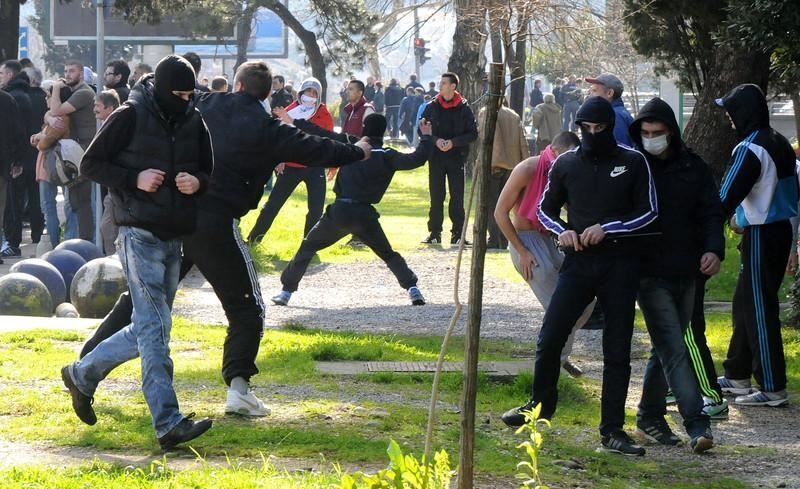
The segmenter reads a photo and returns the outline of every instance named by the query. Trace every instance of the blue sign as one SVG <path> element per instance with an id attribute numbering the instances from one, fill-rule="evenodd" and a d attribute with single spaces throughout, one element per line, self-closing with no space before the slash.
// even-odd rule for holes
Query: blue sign
<path id="1" fill-rule="evenodd" d="M 19 50 L 18 58 L 28 57 L 28 26 L 20 26 L 19 31 L 19 47 L 18 52 Z"/>
<path id="2" fill-rule="evenodd" d="M 275 13 L 265 8 L 259 8 L 253 20 L 250 38 L 247 47 L 247 58 L 284 58 L 288 56 L 288 32 L 285 25 Z M 179 54 L 191 51 L 196 53 L 202 57 L 236 57 L 236 43 L 222 43 L 218 44 L 199 44 L 174 45 L 175 53 Z"/>

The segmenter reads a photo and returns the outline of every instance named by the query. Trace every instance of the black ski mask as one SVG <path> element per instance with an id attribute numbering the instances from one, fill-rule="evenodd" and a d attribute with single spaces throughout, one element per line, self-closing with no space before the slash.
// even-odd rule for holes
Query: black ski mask
<path id="1" fill-rule="evenodd" d="M 155 71 L 154 96 L 159 107 L 169 117 L 175 117 L 187 113 L 190 103 L 171 92 L 175 91 L 191 91 L 195 89 L 195 73 L 191 65 L 184 58 L 174 55 L 169 55 L 162 59 L 158 64 Z"/>
<path id="2" fill-rule="evenodd" d="M 581 126 L 581 150 L 589 155 L 596 156 L 608 155 L 617 147 L 617 143 L 613 133 L 615 120 L 615 115 L 612 105 L 605 99 L 598 96 L 587 98 L 577 113 L 575 122 L 579 125 L 583 122 L 587 122 L 607 125 L 604 130 L 594 134 L 591 133 Z"/>
<path id="3" fill-rule="evenodd" d="M 362 135 L 370 138 L 371 143 L 378 144 L 382 146 L 384 134 L 386 130 L 387 124 L 386 118 L 382 114 L 372 113 L 364 119 L 364 126 Z"/>

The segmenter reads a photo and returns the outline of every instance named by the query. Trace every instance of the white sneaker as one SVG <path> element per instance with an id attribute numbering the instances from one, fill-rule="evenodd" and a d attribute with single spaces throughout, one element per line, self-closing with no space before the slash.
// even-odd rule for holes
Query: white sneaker
<path id="1" fill-rule="evenodd" d="M 704 405 L 703 409 L 703 413 L 709 416 L 710 419 L 715 420 L 727 419 L 729 411 L 727 400 L 723 399 L 718 403 L 713 399 L 703 396 Z"/>
<path id="2" fill-rule="evenodd" d="M 229 388 L 227 392 L 226 410 L 226 414 L 234 414 L 252 417 L 263 417 L 269 415 L 271 411 L 266 407 L 262 401 L 255 396 L 251 390 L 248 390 L 247 394 L 242 394 L 237 391 Z"/>
<path id="3" fill-rule="evenodd" d="M 788 403 L 788 396 L 786 390 L 776 392 L 756 391 L 748 395 L 739 396 L 735 398 L 735 403 L 738 405 L 761 406 L 778 407 Z"/>
<path id="4" fill-rule="evenodd" d="M 742 380 L 730 379 L 722 376 L 717 379 L 723 393 L 741 396 L 747 395 L 753 392 L 750 381 L 750 379 L 740 379 Z"/>

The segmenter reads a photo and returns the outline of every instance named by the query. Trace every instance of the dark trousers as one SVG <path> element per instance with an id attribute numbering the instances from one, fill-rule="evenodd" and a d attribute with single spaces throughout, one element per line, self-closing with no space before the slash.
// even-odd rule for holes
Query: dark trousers
<path id="1" fill-rule="evenodd" d="M 494 217 L 494 210 L 497 204 L 500 195 L 511 173 L 511 170 L 503 169 L 493 169 L 489 183 L 489 202 L 488 243 L 490 247 L 499 248 L 507 248 L 508 242 L 500 230 Z"/>
<path id="2" fill-rule="evenodd" d="M 16 178 L 9 178 L 7 197 L 3 227 L 5 238 L 11 248 L 19 248 L 22 240 L 23 215 L 27 201 L 28 214 L 31 230 L 31 239 L 33 243 L 38 243 L 44 230 L 44 218 L 41 210 L 39 194 L 39 185 L 35 178 L 33 165 L 28 165 L 20 176 Z"/>
<path id="3" fill-rule="evenodd" d="M 379 213 L 369 204 L 335 202 L 328 206 L 323 216 L 306 236 L 296 254 L 281 275 L 283 290 L 293 292 L 297 290 L 299 283 L 315 253 L 332 245 L 348 234 L 352 234 L 367 246 L 381 259 L 385 262 L 397 279 L 401 287 L 407 289 L 417 284 L 417 278 L 400 254 L 393 250 L 379 222 Z"/>
<path id="4" fill-rule="evenodd" d="M 792 242 L 792 232 L 790 224 L 788 220 L 764 225 L 749 226 L 745 229 L 741 244 L 741 267 L 733 302 L 733 333 L 724 365 L 725 377 L 733 379 L 749 379 L 753 374 L 762 391 L 777 392 L 786 389 L 786 369 L 782 341 L 778 294 Z"/>
<path id="5" fill-rule="evenodd" d="M 429 209 L 428 230 L 432 233 L 441 234 L 443 223 L 444 202 L 446 194 L 445 183 L 446 181 L 450 196 L 448 211 L 452 226 L 451 231 L 452 235 L 460 238 L 465 218 L 464 201 L 465 175 L 463 159 L 431 159 L 428 166 L 429 176 L 430 210 Z"/>
<path id="6" fill-rule="evenodd" d="M 399 135 L 399 106 L 394 106 L 392 107 L 387 107 L 386 112 L 387 125 L 390 135 L 391 139 L 397 139 Z"/>
<path id="7" fill-rule="evenodd" d="M 183 239 L 183 257 L 180 274 L 181 280 L 193 265 L 197 267 L 212 286 L 225 312 L 229 324 L 223 350 L 222 375 L 227 385 L 235 377 L 249 378 L 259 372 L 255 363 L 263 331 L 264 317 L 264 306 L 255 268 L 247 247 L 240 236 L 238 219 L 222 214 L 201 210 L 198 214 L 198 224 L 194 234 Z M 81 358 L 101 342 L 130 323 L 132 308 L 129 298 L 121 297 L 113 309 L 103 321 L 81 352 Z"/>
<path id="8" fill-rule="evenodd" d="M 723 395 L 721 388 L 718 383 L 716 369 L 706 338 L 705 331 L 706 327 L 704 305 L 705 287 L 709 277 L 699 272 L 696 277 L 695 302 L 690 327 L 684 338 L 690 356 L 690 360 L 700 388 L 703 395 L 712 399 L 716 402 L 721 402 Z"/>
<path id="9" fill-rule="evenodd" d="M 78 222 L 78 237 L 88 241 L 92 241 L 94 237 L 95 226 L 94 221 L 92 203 L 92 181 L 80 177 L 77 182 L 68 188 L 68 195 L 69 201 L 72 211 L 76 214 Z"/>
<path id="10" fill-rule="evenodd" d="M 689 360 L 689 355 L 684 340 L 684 333 L 688 330 L 694 304 L 695 276 L 669 278 L 655 277 L 641 278 L 638 296 L 638 303 L 644 317 L 652 345 L 650 357 L 645 370 L 642 395 L 638 410 L 637 418 L 641 420 L 663 419 L 666 414 L 666 402 L 665 397 L 670 387 L 675 395 L 679 411 L 682 415 L 687 433 L 692 437 L 701 436 L 709 426 L 709 417 L 703 413 L 703 399 L 693 370 Z"/>
<path id="11" fill-rule="evenodd" d="M 537 343 L 533 385 L 533 402 L 542 404 L 541 418 L 550 419 L 555 411 L 558 398 L 557 384 L 561 365 L 560 356 L 567 339 L 575 323 L 587 305 L 596 297 L 606 312 L 606 320 L 602 341 L 604 366 L 603 371 L 600 432 L 604 435 L 623 429 L 625 415 L 625 406 L 631 370 L 630 355 L 639 271 L 639 259 L 635 257 L 594 252 L 574 252 L 566 255 L 550 305 L 547 309 Z"/>
<path id="12" fill-rule="evenodd" d="M 267 200 L 262 209 L 253 228 L 248 237 L 249 242 L 260 241 L 270 228 L 282 207 L 296 188 L 301 182 L 305 183 L 308 197 L 308 208 L 303 235 L 305 236 L 321 217 L 324 206 L 326 187 L 325 168 L 317 168 L 305 167 L 301 168 L 286 166 L 283 173 L 278 175 Z"/>

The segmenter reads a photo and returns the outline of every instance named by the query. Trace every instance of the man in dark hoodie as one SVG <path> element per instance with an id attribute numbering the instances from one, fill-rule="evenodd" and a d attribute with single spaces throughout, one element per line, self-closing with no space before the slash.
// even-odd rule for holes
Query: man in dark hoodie
<path id="1" fill-rule="evenodd" d="M 650 166 L 659 204 L 659 219 L 641 232 L 658 236 L 643 245 L 643 256 L 638 298 L 653 347 L 645 372 L 642 396 L 637 417 L 637 434 L 645 439 L 666 445 L 677 445 L 682 442 L 671 430 L 665 419 L 668 385 L 672 387 L 694 453 L 702 453 L 714 445 L 709 426 L 709 414 L 719 419 L 727 416 L 727 404 L 709 398 L 705 406 L 701 392 L 712 396 L 689 326 L 694 306 L 695 277 L 698 272 L 711 276 L 719 271 L 725 248 L 723 232 L 724 218 L 717 188 L 710 170 L 701 157 L 684 145 L 674 113 L 667 103 L 656 97 L 643 107 L 628 130 L 636 149 L 643 152 Z"/>
<path id="2" fill-rule="evenodd" d="M 557 383 L 561 365 L 561 353 L 576 321 L 595 296 L 607 312 L 602 342 L 604 363 L 601 404 L 601 450 L 631 455 L 644 455 L 645 451 L 623 431 L 626 399 L 630 376 L 630 352 L 639 276 L 638 238 L 632 238 L 631 233 L 651 223 L 657 216 L 656 195 L 646 160 L 641 153 L 617 144 L 613 132 L 615 115 L 611 104 L 601 97 L 590 97 L 577 112 L 576 123 L 581 127 L 582 139 L 579 148 L 564 153 L 553 163 L 537 216 L 543 226 L 558 237 L 559 245 L 566 255 L 559 273 L 559 279 L 544 318 L 537 345 L 532 398 L 526 405 L 510 410 L 502 416 L 507 425 L 518 426 L 524 423 L 523 412 L 541 403 L 541 418 L 550 419 L 555 412 L 558 396 Z M 567 222 L 561 218 L 561 209 L 567 205 Z"/>
<path id="3" fill-rule="evenodd" d="M 396 140 L 399 136 L 399 112 L 401 103 L 404 97 L 404 91 L 395 78 L 392 78 L 389 85 L 386 89 L 385 103 L 386 105 L 386 115 L 389 132 L 391 138 Z"/>
<path id="4" fill-rule="evenodd" d="M 332 245 L 348 234 L 352 234 L 367 246 L 386 263 L 402 287 L 407 290 L 413 305 L 424 305 L 425 301 L 417 285 L 417 278 L 400 254 L 393 250 L 379 222 L 379 215 L 374 206 L 379 203 L 386 191 L 396 171 L 413 169 L 422 166 L 430 155 L 432 148 L 430 124 L 420 124 L 422 136 L 419 145 L 414 153 L 402 154 L 391 148 L 383 148 L 383 138 L 386 128 L 386 118 L 379 114 L 370 114 L 364 121 L 363 135 L 368 137 L 373 149 L 371 157 L 366 161 L 342 168 L 338 173 L 334 187 L 336 198 L 319 221 L 306 236 L 296 254 L 281 275 L 282 291 L 271 299 L 277 305 L 286 305 L 297 288 L 313 256 L 319 251 Z M 304 120 L 283 120 L 288 123 L 295 123 L 302 130 L 347 142 L 348 135 L 329 132 Z"/>
<path id="5" fill-rule="evenodd" d="M 715 102 L 724 108 L 741 142 L 734 148 L 729 169 L 723 181 L 720 194 L 726 215 L 736 214 L 732 226 L 742 232 L 741 251 L 741 268 L 733 301 L 733 332 L 724 366 L 725 376 L 718 379 L 723 392 L 736 394 L 735 404 L 773 407 L 787 404 L 785 359 L 782 343 L 778 293 L 792 245 L 792 231 L 789 219 L 798 215 L 798 184 L 795 172 L 795 155 L 789 142 L 769 126 L 769 112 L 764 94 L 757 85 L 743 83 Z M 751 388 L 751 376 L 755 376 L 759 389 Z"/>
<path id="6" fill-rule="evenodd" d="M 2 228 L 7 197 L 7 188 L 9 184 L 11 168 L 18 165 L 18 154 L 23 150 L 24 138 L 24 125 L 20 122 L 17 104 L 13 97 L 0 89 L 0 111 L 4 116 L 0 121 L 0 230 Z M 0 264 L 4 263 L 0 257 Z"/>
<path id="7" fill-rule="evenodd" d="M 172 55 L 162 59 L 155 70 L 155 83 L 151 74 L 144 77 L 131 93 L 130 102 L 112 113 L 86 151 L 80 167 L 87 177 L 109 188 L 112 195 L 114 221 L 120 227 L 118 240 L 121 260 L 127 279 L 133 305 L 131 324 L 117 332 L 79 361 L 63 367 L 61 371 L 63 382 L 70 392 L 75 413 L 85 424 L 94 425 L 97 419 L 92 406 L 94 394 L 100 382 L 116 367 L 139 355 L 142 367 L 142 391 L 152 415 L 154 428 L 161 448 L 165 450 L 200 436 L 211 427 L 211 420 L 194 421 L 180 412 L 173 384 L 173 366 L 169 350 L 172 305 L 177 288 L 181 256 L 181 237 L 194 232 L 197 212 L 197 195 L 206 191 L 214 164 L 210 136 L 201 116 L 193 104 L 195 72 L 186 59 Z"/>
<path id="8" fill-rule="evenodd" d="M 252 258 L 240 234 L 239 219 L 259 204 L 264 186 L 275 168 L 281 161 L 297 161 L 309 166 L 319 167 L 350 163 L 368 157 L 370 145 L 363 141 L 349 146 L 330 140 L 306 135 L 297 129 L 282 123 L 265 112 L 261 103 L 269 96 L 272 80 L 270 68 L 264 62 L 245 62 L 238 68 L 235 78 L 233 93 L 200 93 L 197 105 L 212 134 L 215 163 L 207 192 L 198 199 L 197 225 L 193 233 L 183 238 L 183 255 L 180 273 L 180 279 L 195 265 L 210 283 L 222 305 L 229 323 L 223 350 L 222 376 L 227 387 L 225 413 L 249 416 L 266 416 L 270 411 L 250 389 L 250 378 L 258 372 L 256 360 L 263 331 L 265 314 L 262 296 Z M 129 294 L 123 294 L 82 350 L 81 357 L 86 356 L 103 341 L 128 323 L 131 316 L 131 303 Z"/>

